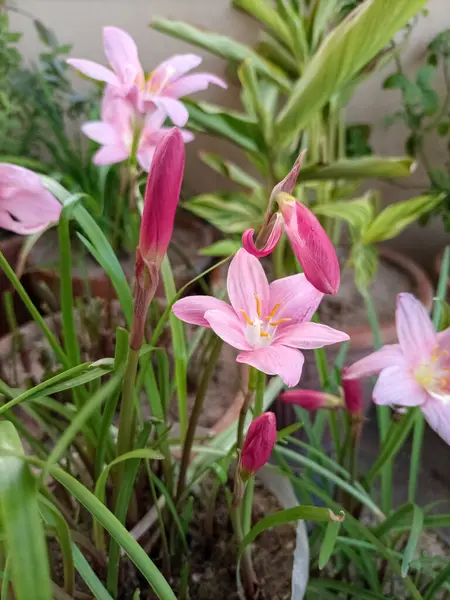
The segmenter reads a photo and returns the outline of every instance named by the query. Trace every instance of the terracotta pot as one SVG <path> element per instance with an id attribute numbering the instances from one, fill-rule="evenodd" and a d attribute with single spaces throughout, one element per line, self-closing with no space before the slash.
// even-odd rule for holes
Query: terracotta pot
<path id="1" fill-rule="evenodd" d="M 14 269 L 18 262 L 22 245 L 25 239 L 24 236 L 14 235 L 0 241 L 0 250 L 3 254 L 10 265 Z M 4 335 L 9 332 L 9 328 L 4 307 L 4 292 L 14 290 L 4 272 L 0 270 L 0 335 Z M 16 321 L 20 325 L 29 320 L 30 316 L 25 306 L 14 291 L 13 297 L 14 301 L 14 310 Z M 29 277 L 25 276 L 22 279 L 22 283 L 29 291 L 30 285 Z"/>
<path id="2" fill-rule="evenodd" d="M 439 281 L 442 265 L 444 250 L 444 249 L 439 252 L 434 262 L 434 271 L 437 283 Z M 447 295 L 450 295 L 450 275 L 447 280 Z"/>
<path id="3" fill-rule="evenodd" d="M 176 216 L 173 243 L 169 249 L 169 256 L 173 265 L 173 271 L 177 290 L 200 273 L 207 269 L 210 263 L 210 257 L 198 255 L 198 250 L 213 243 L 213 232 L 212 228 L 189 213 L 181 211 Z M 108 277 L 100 266 L 86 251 L 82 255 L 82 246 L 74 240 L 72 285 L 74 297 L 90 296 L 110 300 L 117 299 L 115 291 Z M 27 272 L 32 276 L 31 280 L 37 293 L 46 287 L 50 290 L 52 296 L 58 301 L 59 295 L 60 280 L 58 270 L 59 251 L 56 231 L 52 230 L 43 236 L 31 253 L 29 258 Z M 135 256 L 123 255 L 119 259 L 127 279 L 131 282 L 134 277 L 134 268 Z M 165 296 L 163 284 L 160 280 L 156 295 L 161 298 Z M 190 264 L 183 263 L 179 257 L 183 252 Z"/>

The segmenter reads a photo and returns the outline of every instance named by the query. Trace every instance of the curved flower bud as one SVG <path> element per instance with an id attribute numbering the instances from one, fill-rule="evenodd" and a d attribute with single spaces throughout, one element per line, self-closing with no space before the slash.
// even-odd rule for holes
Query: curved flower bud
<path id="1" fill-rule="evenodd" d="M 183 137 L 179 129 L 173 127 L 164 137 L 155 150 L 150 170 L 146 188 L 138 251 L 143 261 L 148 267 L 152 264 L 159 268 L 163 259 L 172 236 L 175 216 L 180 194 L 185 162 L 185 151 Z"/>
<path id="2" fill-rule="evenodd" d="M 279 241 L 283 231 L 283 219 L 281 213 L 276 213 L 271 219 L 267 227 L 260 232 L 256 241 L 254 241 L 254 229 L 249 229 L 245 231 L 242 237 L 242 243 L 245 250 L 249 253 L 258 258 L 262 258 L 268 256 L 274 249 Z M 262 239 L 261 248 L 258 248 L 257 244 L 259 239 Z"/>
<path id="3" fill-rule="evenodd" d="M 307 280 L 318 290 L 326 294 L 336 294 L 339 288 L 340 280 L 340 272 L 339 265 L 335 250 L 332 244 L 317 218 L 307 207 L 288 194 L 282 192 L 276 197 L 284 220 L 284 227 L 294 252 L 302 267 Z"/>
<path id="4" fill-rule="evenodd" d="M 246 481 L 260 469 L 269 459 L 272 451 L 277 439 L 276 420 L 274 413 L 266 412 L 254 420 L 250 425 L 244 443 L 240 459 L 240 475 L 242 480 Z"/>
<path id="5" fill-rule="evenodd" d="M 295 162 L 291 170 L 283 180 L 276 185 L 274 187 L 271 194 L 269 205 L 271 204 L 272 200 L 276 198 L 277 195 L 283 192 L 291 195 L 294 190 L 304 158 L 306 154 L 307 150 L 303 149 L 300 153 Z"/>
<path id="6" fill-rule="evenodd" d="M 279 396 L 279 400 L 286 403 L 296 404 L 300 407 L 310 411 L 314 411 L 320 409 L 333 409 L 342 408 L 344 404 L 342 399 L 336 396 L 319 391 L 306 389 L 295 389 L 293 390 L 285 391 Z"/>
<path id="7" fill-rule="evenodd" d="M 356 379 L 346 379 L 346 373 L 347 369 L 344 369 L 342 373 L 342 385 L 345 403 L 347 411 L 352 415 L 363 415 L 363 392 L 360 380 Z"/>

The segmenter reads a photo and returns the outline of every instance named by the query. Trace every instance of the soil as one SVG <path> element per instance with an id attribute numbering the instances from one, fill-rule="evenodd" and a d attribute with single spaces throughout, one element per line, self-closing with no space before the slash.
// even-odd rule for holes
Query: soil
<path id="1" fill-rule="evenodd" d="M 338 294 L 334 296 L 325 296 L 319 308 L 319 314 L 322 321 L 332 327 L 344 330 L 349 327 L 358 327 L 367 325 L 367 313 L 363 299 L 355 284 L 353 270 L 348 268 L 341 271 L 341 284 Z M 376 307 L 378 319 L 382 323 L 392 321 L 394 317 L 397 294 L 401 292 L 418 292 L 414 288 L 414 284 L 405 272 L 392 263 L 381 257 L 376 277 L 369 289 L 373 302 Z"/>

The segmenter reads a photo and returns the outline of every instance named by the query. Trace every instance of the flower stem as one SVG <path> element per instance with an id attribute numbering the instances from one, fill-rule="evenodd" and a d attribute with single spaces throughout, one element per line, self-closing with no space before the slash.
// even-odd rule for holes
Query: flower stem
<path id="1" fill-rule="evenodd" d="M 139 359 L 139 351 L 130 347 L 129 351 L 126 371 L 124 377 L 122 389 L 122 395 L 120 412 L 118 433 L 117 454 L 119 456 L 129 451 L 132 447 L 133 428 L 134 416 L 134 400 L 133 395 L 136 376 Z M 123 469 L 118 470 L 123 472 Z"/>
<path id="2" fill-rule="evenodd" d="M 246 598 L 251 599 L 255 597 L 256 591 L 257 580 L 252 561 L 251 555 L 250 546 L 247 546 L 242 556 L 241 563 L 241 567 Z M 235 507 L 233 510 L 233 523 L 236 537 L 239 547 L 240 547 L 244 538 L 243 534 L 240 507 Z"/>

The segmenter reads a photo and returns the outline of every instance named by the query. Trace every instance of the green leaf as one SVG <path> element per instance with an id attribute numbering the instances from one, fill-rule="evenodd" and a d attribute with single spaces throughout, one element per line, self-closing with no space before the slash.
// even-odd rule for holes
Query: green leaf
<path id="1" fill-rule="evenodd" d="M 262 74 L 273 80 L 281 86 L 285 91 L 289 91 L 291 87 L 291 83 L 289 79 L 282 70 L 260 56 L 247 46 L 232 39 L 226 36 L 203 30 L 191 25 L 178 21 L 158 18 L 154 18 L 150 24 L 153 29 L 185 41 L 204 49 L 220 57 L 236 62 L 242 62 L 248 58 L 252 58 L 258 71 Z"/>
<path id="2" fill-rule="evenodd" d="M 371 193 L 369 193 L 361 198 L 349 201 L 344 201 L 325 204 L 318 204 L 313 207 L 313 212 L 317 215 L 341 219 L 347 222 L 354 228 L 359 231 L 363 230 L 370 224 L 373 219 L 374 214 L 374 210 Z"/>
<path id="3" fill-rule="evenodd" d="M 236 253 L 240 248 L 242 244 L 240 239 L 232 240 L 234 239 L 226 239 L 224 240 L 220 240 L 203 249 L 199 253 L 200 255 L 209 256 L 228 256 Z"/>
<path id="4" fill-rule="evenodd" d="M 113 600 L 112 598 L 95 573 L 82 553 L 74 543 L 72 547 L 75 565 L 76 569 L 85 583 L 94 595 L 95 600 Z"/>
<path id="5" fill-rule="evenodd" d="M 443 569 L 440 573 L 436 575 L 434 580 L 427 589 L 423 596 L 423 600 L 435 600 L 437 596 L 436 595 L 443 585 L 450 580 L 450 564 L 448 564 L 445 569 Z"/>
<path id="6" fill-rule="evenodd" d="M 402 564 L 402 576 L 405 577 L 409 571 L 409 566 L 415 555 L 417 547 L 419 543 L 423 528 L 424 514 L 422 509 L 416 505 L 413 505 L 413 515 L 410 533 L 404 552 Z"/>
<path id="7" fill-rule="evenodd" d="M 438 195 L 426 195 L 391 205 L 384 209 L 375 219 L 372 224 L 365 233 L 362 240 L 365 243 L 373 243 L 382 241 L 393 238 L 403 231 L 407 226 L 416 221 L 420 217 L 436 208 L 445 199 L 445 193 Z"/>
<path id="8" fill-rule="evenodd" d="M 0 424 L 0 513 L 2 528 L 5 534 L 9 560 L 11 561 L 11 575 L 15 598 L 19 600 L 52 600 L 52 594 L 47 550 L 44 530 L 39 511 L 37 499 L 37 482 L 28 465 L 22 457 L 23 449 L 18 433 L 10 422 L 3 420 Z"/>
<path id="9" fill-rule="evenodd" d="M 263 216 L 253 208 L 247 196 L 243 194 L 233 192 L 225 193 L 205 194 L 193 198 L 184 203 L 183 206 L 198 216 L 204 219 L 213 225 L 222 232 L 232 234 L 241 234 L 247 229 L 256 226 Z"/>
<path id="10" fill-rule="evenodd" d="M 369 286 L 373 281 L 375 279 L 378 267 L 378 252 L 376 246 L 357 244 L 352 248 L 352 260 L 355 272 L 355 282 L 359 291 L 363 293 L 366 292 Z"/>
<path id="11" fill-rule="evenodd" d="M 313 116 L 326 104 L 333 95 L 351 81 L 353 77 L 389 43 L 396 31 L 403 27 L 425 4 L 427 0 L 398 0 L 393 4 L 391 0 L 369 0 L 361 5 L 329 34 L 305 69 L 302 77 L 294 87 L 289 100 L 279 117 L 276 126 L 276 139 L 287 147 L 300 133 L 310 121 Z"/>
<path id="12" fill-rule="evenodd" d="M 233 0 L 233 6 L 246 12 L 262 23 L 262 24 L 275 33 L 279 40 L 285 43 L 290 41 L 290 31 L 285 21 L 282 19 L 269 0 Z"/>
<path id="13" fill-rule="evenodd" d="M 241 555 L 246 547 L 255 540 L 258 535 L 275 526 L 282 525 L 300 520 L 309 520 L 317 522 L 329 521 L 333 518 L 330 510 L 326 508 L 321 508 L 313 506 L 300 506 L 280 511 L 269 515 L 260 520 L 250 531 L 243 540 L 239 550 L 239 555 Z"/>
<path id="14" fill-rule="evenodd" d="M 394 73 L 386 78 L 383 84 L 383 89 L 397 89 L 404 90 L 409 83 L 409 81 L 403 74 L 399 73 Z"/>
<path id="15" fill-rule="evenodd" d="M 354 584 L 348 584 L 333 580 L 323 579 L 311 579 L 308 584 L 308 590 L 320 594 L 319 598 L 323 598 L 322 594 L 328 590 L 332 590 L 346 595 L 350 598 L 358 598 L 358 600 L 386 600 L 386 596 L 363 589 Z M 336 598 L 338 596 L 333 595 L 332 598 Z"/>
<path id="16" fill-rule="evenodd" d="M 218 173 L 243 186 L 251 190 L 256 190 L 261 187 L 261 183 L 247 173 L 240 167 L 234 163 L 223 158 L 221 155 L 208 152 L 201 152 L 200 157 L 202 161 Z"/>
<path id="17" fill-rule="evenodd" d="M 386 157 L 370 156 L 366 157 L 340 160 L 330 165 L 322 166 L 310 166 L 302 169 L 300 177 L 301 181 L 330 179 L 347 179 L 384 178 L 409 177 L 414 171 L 416 166 L 413 160 L 407 157 Z"/>
<path id="18" fill-rule="evenodd" d="M 319 557 L 319 569 L 323 569 L 328 562 L 333 552 L 336 541 L 339 531 L 342 520 L 343 519 L 334 517 L 328 522 L 324 538 L 321 547 Z"/>

